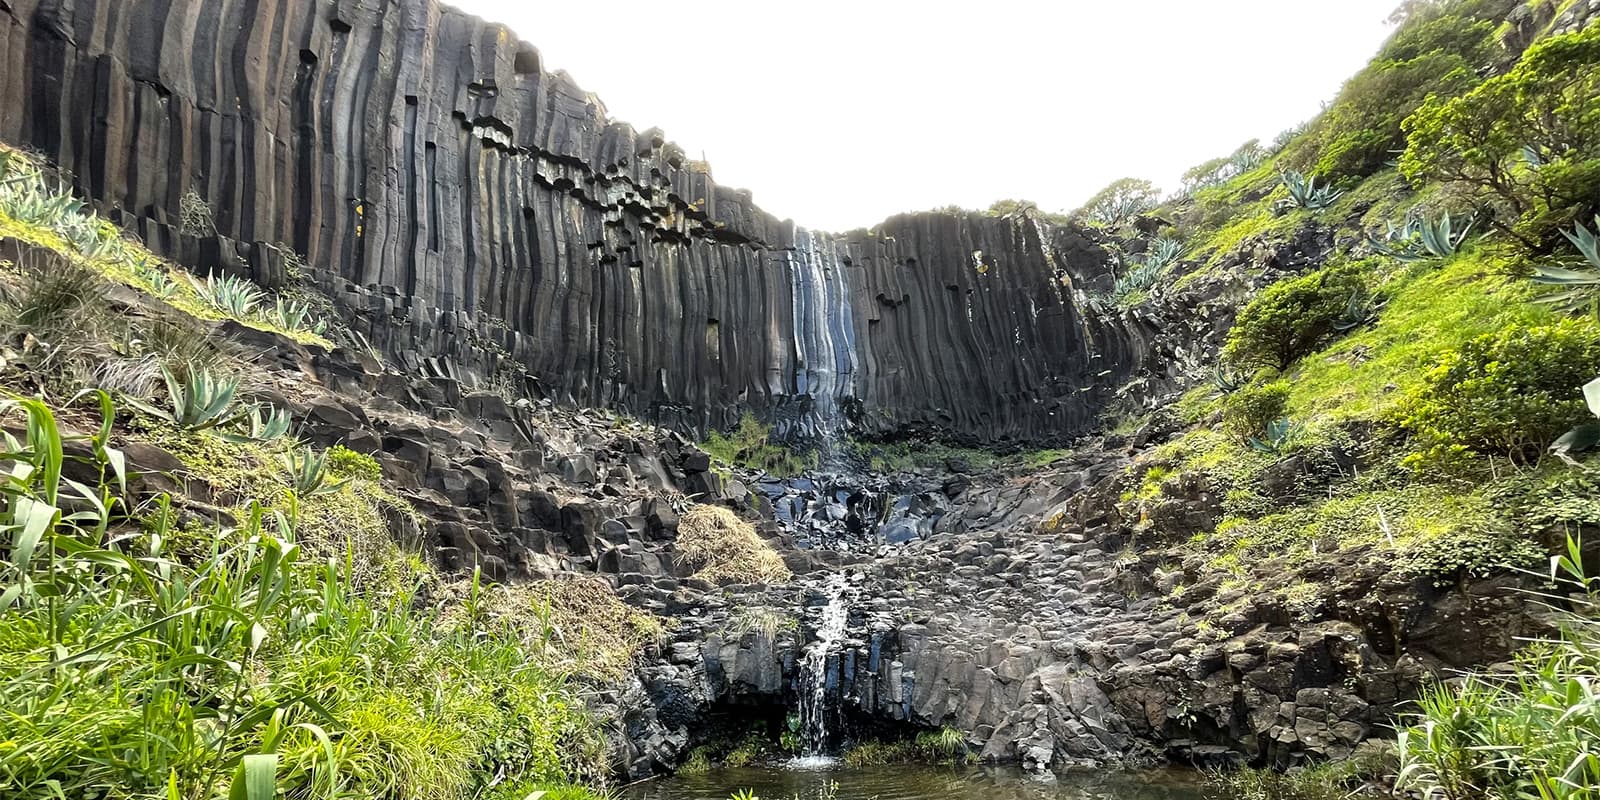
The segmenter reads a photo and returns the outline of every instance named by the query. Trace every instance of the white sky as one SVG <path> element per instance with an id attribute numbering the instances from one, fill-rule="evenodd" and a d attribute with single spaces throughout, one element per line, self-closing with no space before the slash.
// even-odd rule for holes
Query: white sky
<path id="1" fill-rule="evenodd" d="M 964 0 L 822 0 L 782 4 L 766 0 L 445 0 L 487 19 L 504 23 L 542 52 L 546 70 L 566 69 L 584 89 L 597 93 L 613 116 L 643 130 L 657 125 L 695 157 L 705 154 L 719 183 L 751 189 L 762 208 L 808 227 L 834 231 L 873 225 L 891 214 L 952 204 L 980 209 L 1001 198 L 1031 199 L 1046 211 L 1070 210 L 1109 181 L 1127 175 L 1149 178 L 1170 191 L 1184 170 L 1258 136 L 1264 140 L 1311 116 L 1373 55 L 1390 30 L 1385 20 L 1400 0 Z"/>

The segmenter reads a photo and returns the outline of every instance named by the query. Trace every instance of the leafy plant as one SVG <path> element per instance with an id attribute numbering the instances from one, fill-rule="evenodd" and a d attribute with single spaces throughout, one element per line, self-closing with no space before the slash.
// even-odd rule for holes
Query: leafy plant
<path id="1" fill-rule="evenodd" d="M 129 403 L 143 411 L 165 420 L 184 430 L 203 430 L 232 424 L 240 418 L 233 406 L 239 383 L 237 378 L 214 376 L 209 369 L 189 363 L 182 371 L 164 367 L 162 373 L 168 396 L 170 408 L 162 408 L 129 398 Z"/>
<path id="2" fill-rule="evenodd" d="M 1451 215 L 1446 211 L 1437 221 L 1431 221 L 1421 216 L 1413 216 L 1401 227 L 1388 225 L 1384 238 L 1369 237 L 1369 243 L 1375 251 L 1408 263 L 1452 256 L 1457 252 L 1476 223 L 1476 216 L 1469 217 L 1466 224 L 1456 229 Z"/>
<path id="3" fill-rule="evenodd" d="M 218 310 L 236 318 L 242 319 L 251 315 L 263 301 L 264 295 L 260 290 L 247 280 L 234 276 L 212 273 L 203 281 L 194 281 L 194 285 L 206 302 Z"/>
<path id="4" fill-rule="evenodd" d="M 310 303 L 280 297 L 276 299 L 268 318 L 270 322 L 285 330 L 292 331 L 307 331 L 320 334 L 327 330 L 327 321 L 314 318 Z"/>
<path id="5" fill-rule="evenodd" d="M 283 466 L 289 471 L 291 486 L 299 497 L 309 497 L 336 492 L 351 482 L 347 479 L 330 480 L 326 452 L 318 452 L 305 447 L 285 454 L 282 458 Z"/>
<path id="6" fill-rule="evenodd" d="M 1281 382 L 1241 389 L 1227 396 L 1222 402 L 1222 428 L 1240 442 L 1246 443 L 1268 434 L 1269 427 L 1283 416 L 1290 394 L 1288 385 Z"/>
<path id="7" fill-rule="evenodd" d="M 227 434 L 231 438 L 236 438 L 243 441 L 252 441 L 269 442 L 282 438 L 288 434 L 293 419 L 288 411 L 269 404 L 252 403 L 238 418 L 240 430 L 237 434 Z"/>
<path id="8" fill-rule="evenodd" d="M 1290 201 L 1293 206 L 1313 211 L 1325 209 L 1344 194 L 1343 190 L 1334 188 L 1331 184 L 1318 187 L 1315 177 L 1308 178 L 1300 172 L 1289 170 L 1280 174 L 1280 181 L 1288 191 Z"/>
<path id="9" fill-rule="evenodd" d="M 1223 364 L 1218 363 L 1213 375 L 1213 384 L 1219 394 L 1226 395 L 1231 394 L 1241 389 L 1249 383 L 1251 376 L 1247 373 L 1241 370 L 1232 369 Z"/>
<path id="10" fill-rule="evenodd" d="M 1569 537 L 1565 553 L 1550 558 L 1547 579 L 1558 581 L 1560 593 L 1529 592 L 1534 602 L 1559 621 L 1559 637 L 1537 641 L 1519 654 L 1509 671 L 1473 672 L 1455 685 L 1439 684 L 1423 692 L 1411 725 L 1399 733 L 1400 767 L 1397 788 L 1425 796 L 1459 800 L 1482 797 L 1529 797 L 1544 800 L 1592 800 L 1600 780 L 1600 670 L 1600 582 L 1586 573 L 1580 543 Z"/>
<path id="11" fill-rule="evenodd" d="M 1454 350 L 1439 355 L 1416 393 L 1405 400 L 1401 423 L 1433 446 L 1457 446 L 1478 452 L 1508 455 L 1518 460 L 1530 458 L 1585 417 L 1585 402 L 1574 381 L 1574 375 L 1592 374 L 1600 358 L 1600 323 L 1588 318 L 1574 318 L 1539 326 L 1516 325 L 1472 339 Z"/>
<path id="12" fill-rule="evenodd" d="M 1562 291 L 1540 297 L 1536 301 L 1571 311 L 1593 306 L 1600 295 L 1600 237 L 1579 222 L 1574 224 L 1574 231 L 1561 232 L 1577 249 L 1588 264 L 1577 269 L 1538 264 L 1534 266 L 1533 282 L 1541 284 L 1563 287 Z M 1600 232 L 1600 216 L 1596 216 L 1596 230 Z"/>
<path id="13" fill-rule="evenodd" d="M 1550 451 L 1569 464 L 1577 464 L 1570 455 L 1588 450 L 1600 443 L 1600 422 L 1590 421 L 1578 425 L 1557 439 L 1550 447 Z M 1600 419 L 1600 377 L 1585 384 L 1582 388 L 1585 404 L 1592 415 Z"/>
<path id="14" fill-rule="evenodd" d="M 1384 304 L 1383 300 L 1363 286 L 1352 293 L 1341 316 L 1331 324 L 1336 332 L 1343 333 L 1371 323 L 1375 321 Z"/>
<path id="15" fill-rule="evenodd" d="M 1294 423 L 1288 418 L 1280 418 L 1267 424 L 1262 435 L 1249 437 L 1247 443 L 1254 451 L 1271 454 L 1277 454 L 1282 452 L 1289 441 L 1295 429 Z"/>
<path id="16" fill-rule="evenodd" d="M 1284 371 L 1298 359 L 1312 351 L 1348 317 L 1352 298 L 1365 295 L 1367 290 L 1364 267 L 1357 262 L 1325 268 L 1304 276 L 1270 285 L 1239 312 L 1224 346 L 1224 358 L 1234 366 L 1246 368 L 1262 366 Z"/>

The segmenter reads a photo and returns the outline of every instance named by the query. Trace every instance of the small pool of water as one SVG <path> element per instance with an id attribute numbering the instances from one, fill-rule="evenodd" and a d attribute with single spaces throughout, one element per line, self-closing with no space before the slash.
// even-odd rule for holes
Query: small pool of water
<path id="1" fill-rule="evenodd" d="M 985 800 L 1203 800 L 1201 775 L 1192 771 L 1173 769 L 1130 771 L 1109 769 L 1080 771 L 1047 778 L 1034 777 L 1016 767 L 981 766 L 963 767 L 939 767 L 924 765 L 895 765 L 867 768 L 799 769 L 758 768 L 713 770 L 703 774 L 666 777 L 634 784 L 622 790 L 623 800 L 727 800 L 733 793 L 747 788 L 762 800 Z"/>

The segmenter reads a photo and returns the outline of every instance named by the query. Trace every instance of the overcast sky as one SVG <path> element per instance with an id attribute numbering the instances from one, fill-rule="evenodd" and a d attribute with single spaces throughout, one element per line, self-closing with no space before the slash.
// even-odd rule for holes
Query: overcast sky
<path id="1" fill-rule="evenodd" d="M 1071 209 L 1112 179 L 1133 174 L 1172 189 L 1185 169 L 1256 137 L 1264 139 L 1313 115 L 1371 57 L 1391 29 L 1385 21 L 1399 0 L 965 0 L 811 0 L 802 4 L 749 0 L 446 0 L 489 20 L 504 22 L 543 53 L 546 70 L 564 69 L 605 103 L 611 115 L 642 130 L 657 125 L 695 157 L 705 154 L 719 183 L 750 189 L 764 209 L 809 227 L 834 231 L 871 225 L 894 213 L 950 205 L 981 208 L 1002 197 L 1031 199 L 1048 211 Z"/>

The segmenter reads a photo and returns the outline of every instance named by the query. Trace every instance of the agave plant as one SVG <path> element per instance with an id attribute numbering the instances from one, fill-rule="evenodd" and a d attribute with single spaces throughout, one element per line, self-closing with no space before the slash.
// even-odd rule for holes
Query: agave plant
<path id="1" fill-rule="evenodd" d="M 1248 442 L 1250 447 L 1258 452 L 1273 454 L 1281 453 L 1288 442 L 1294 431 L 1294 423 L 1288 418 L 1281 418 L 1268 424 L 1265 431 L 1261 437 L 1249 437 Z"/>
<path id="2" fill-rule="evenodd" d="M 1294 206 L 1314 211 L 1326 208 L 1343 195 L 1344 191 L 1329 185 L 1317 187 L 1315 177 L 1308 177 L 1296 171 L 1286 171 L 1280 174 L 1281 183 L 1288 189 L 1291 202 Z"/>
<path id="3" fill-rule="evenodd" d="M 1142 263 L 1132 267 L 1120 278 L 1115 282 L 1110 298 L 1114 302 L 1120 304 L 1136 293 L 1146 290 L 1154 284 L 1162 272 L 1164 265 L 1160 264 Z"/>
<path id="4" fill-rule="evenodd" d="M 1235 174 L 1242 174 L 1255 169 L 1264 163 L 1269 154 L 1265 149 L 1258 147 L 1248 147 L 1240 150 L 1232 155 L 1230 159 L 1230 164 Z"/>
<path id="5" fill-rule="evenodd" d="M 319 334 L 327 329 L 327 321 L 320 319 L 314 319 L 310 303 L 278 297 L 268 317 L 272 323 L 288 331 L 307 331 Z"/>
<path id="6" fill-rule="evenodd" d="M 97 218 L 80 214 L 63 218 L 57 228 L 58 232 L 72 244 L 83 257 L 93 260 L 109 259 L 118 255 L 122 247 L 122 241 L 114 232 L 104 229 Z"/>
<path id="7" fill-rule="evenodd" d="M 1555 266 L 1535 265 L 1532 281 L 1541 284 L 1562 287 L 1562 291 L 1536 298 L 1536 302 L 1553 305 L 1564 310 L 1572 311 L 1593 305 L 1600 296 L 1600 235 L 1590 230 L 1581 223 L 1575 223 L 1573 232 L 1563 231 L 1563 235 L 1574 244 L 1587 263 L 1576 269 Z M 1595 218 L 1596 231 L 1600 231 L 1600 215 Z"/>
<path id="8" fill-rule="evenodd" d="M 1166 267 L 1175 261 L 1182 255 L 1183 249 L 1182 243 L 1175 239 L 1164 237 L 1154 239 L 1144 255 L 1144 264 L 1158 268 Z"/>
<path id="9" fill-rule="evenodd" d="M 308 497 L 336 492 L 347 484 L 349 479 L 330 481 L 326 453 L 304 448 L 285 454 L 281 459 L 284 467 L 288 470 L 292 488 L 298 497 Z"/>
<path id="10" fill-rule="evenodd" d="M 1343 333 L 1375 321 L 1385 302 L 1374 294 L 1364 289 L 1359 289 L 1352 293 L 1341 316 L 1333 322 L 1333 328 L 1337 331 Z"/>
<path id="11" fill-rule="evenodd" d="M 1446 212 L 1435 222 L 1419 216 L 1409 218 L 1405 224 L 1399 227 L 1389 224 L 1383 239 L 1369 236 L 1369 243 L 1376 252 L 1408 263 L 1452 256 L 1458 251 L 1476 224 L 1476 216 L 1469 216 L 1465 225 L 1457 229 L 1450 213 Z"/>
<path id="12" fill-rule="evenodd" d="M 1220 364 L 1216 367 L 1213 377 L 1213 383 L 1220 394 L 1226 395 L 1237 391 L 1249 383 L 1251 376 L 1245 371 L 1232 368 Z"/>
<path id="13" fill-rule="evenodd" d="M 225 435 L 225 438 L 236 441 L 274 441 L 287 435 L 292 422 L 292 417 L 287 411 L 270 404 L 258 404 L 252 403 L 238 418 L 239 432 Z"/>
<path id="14" fill-rule="evenodd" d="M 173 298 L 179 290 L 179 285 L 166 271 L 159 269 L 154 269 L 143 275 L 151 294 L 159 299 L 167 300 Z"/>
<path id="15" fill-rule="evenodd" d="M 163 408 L 144 403 L 129 397 L 128 402 L 141 410 L 163 419 L 184 430 L 203 430 L 232 424 L 240 418 L 233 406 L 239 383 L 238 379 L 215 376 L 205 368 L 190 364 L 180 373 L 168 368 L 163 368 L 162 375 L 168 393 L 170 408 Z"/>
<path id="16" fill-rule="evenodd" d="M 261 304 L 263 297 L 262 291 L 246 280 L 233 276 L 225 275 L 219 276 L 213 272 L 203 281 L 194 281 L 195 286 L 204 300 L 218 310 L 237 318 L 247 317 Z"/>

